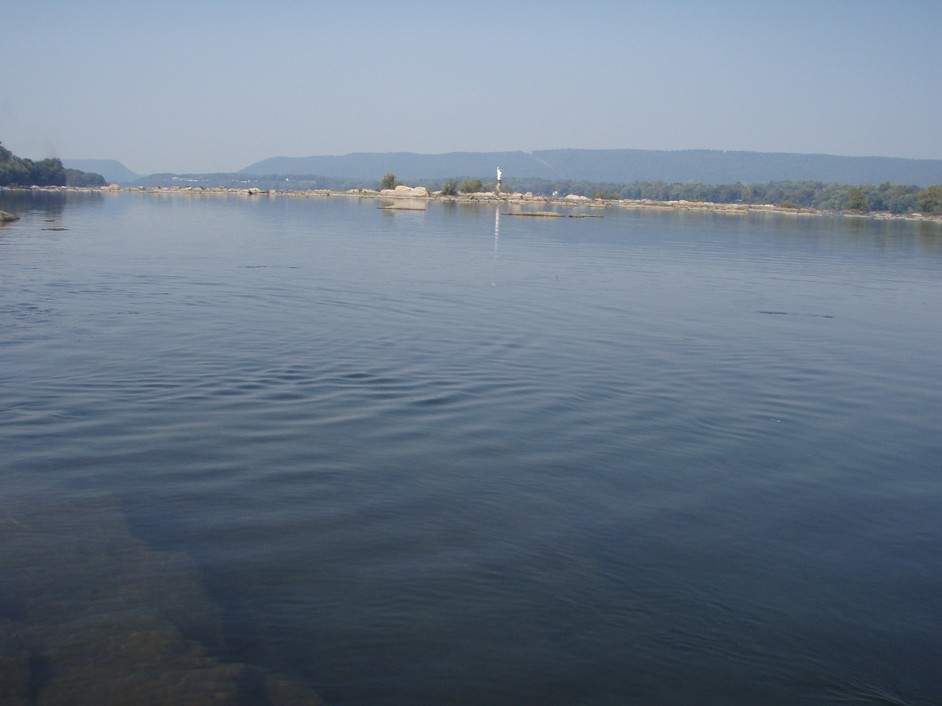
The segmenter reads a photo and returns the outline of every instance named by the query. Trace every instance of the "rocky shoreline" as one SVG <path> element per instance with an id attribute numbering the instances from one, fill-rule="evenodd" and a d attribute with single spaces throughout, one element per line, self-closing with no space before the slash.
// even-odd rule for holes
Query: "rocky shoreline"
<path id="1" fill-rule="evenodd" d="M 421 210 L 434 201 L 469 203 L 491 203 L 515 207 L 546 206 L 587 209 L 612 209 L 706 212 L 735 215 L 754 213 L 764 213 L 800 216 L 824 216 L 942 223 L 942 216 L 918 213 L 894 214 L 887 212 L 870 212 L 825 210 L 768 204 L 723 203 L 696 201 L 660 201 L 645 199 L 613 199 L 591 198 L 579 195 L 547 196 L 533 194 L 480 192 L 467 194 L 445 195 L 441 191 L 431 192 L 425 187 L 398 186 L 392 190 L 356 189 L 341 191 L 323 189 L 303 190 L 292 190 L 248 188 L 174 186 L 170 187 L 126 187 L 111 185 L 102 187 L 30 187 L 33 191 L 56 192 L 106 193 L 123 192 L 192 196 L 209 195 L 257 197 L 312 198 L 333 196 L 393 200 L 391 205 L 384 207 L 390 210 Z"/>

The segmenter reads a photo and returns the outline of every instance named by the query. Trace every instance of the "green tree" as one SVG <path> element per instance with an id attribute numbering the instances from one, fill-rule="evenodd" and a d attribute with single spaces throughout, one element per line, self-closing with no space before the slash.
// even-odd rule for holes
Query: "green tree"
<path id="1" fill-rule="evenodd" d="M 386 189 L 393 189 L 397 186 L 398 182 L 394 173 L 390 172 L 384 175 L 380 183 L 380 188 L 385 190 Z"/>
<path id="2" fill-rule="evenodd" d="M 481 179 L 465 179 L 460 186 L 460 191 L 463 193 L 477 193 L 483 191 L 483 184 Z"/>
<path id="3" fill-rule="evenodd" d="M 49 158 L 35 162 L 27 158 L 18 157 L 0 144 L 0 186 L 61 186 L 70 183 L 70 179 L 74 182 L 81 182 L 85 185 L 100 185 L 95 181 L 96 177 L 103 185 L 104 179 L 97 175 L 91 174 L 87 175 L 83 172 L 76 170 L 66 170 L 58 158 Z"/>
<path id="4" fill-rule="evenodd" d="M 66 185 L 76 187 L 98 187 L 106 185 L 106 181 L 102 175 L 95 173 L 87 173 L 79 170 L 71 169 L 66 169 Z"/>
<path id="5" fill-rule="evenodd" d="M 869 212 L 870 208 L 870 200 L 865 191 L 861 187 L 853 186 L 848 189 L 846 199 L 844 205 L 844 210 L 865 212 Z"/>
<path id="6" fill-rule="evenodd" d="M 920 191 L 919 187 L 915 186 L 897 185 L 892 185 L 887 194 L 886 199 L 887 208 L 891 213 L 898 214 L 908 213 L 917 210 L 917 202 Z"/>
<path id="7" fill-rule="evenodd" d="M 942 185 L 933 185 L 924 189 L 918 196 L 917 205 L 919 212 L 926 214 L 942 214 Z"/>
<path id="8" fill-rule="evenodd" d="M 31 167 L 30 174 L 32 184 L 39 186 L 52 186 L 65 185 L 66 181 L 66 172 L 60 160 L 55 158 L 51 158 L 35 162 L 29 160 L 25 160 Z"/>
<path id="9" fill-rule="evenodd" d="M 458 184 L 455 179 L 449 178 L 444 183 L 442 187 L 442 194 L 448 196 L 452 196 L 458 194 Z"/>

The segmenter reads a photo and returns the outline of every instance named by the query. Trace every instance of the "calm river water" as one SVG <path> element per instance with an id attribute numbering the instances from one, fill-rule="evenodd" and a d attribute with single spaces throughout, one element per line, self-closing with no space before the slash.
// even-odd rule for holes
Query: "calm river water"
<path id="1" fill-rule="evenodd" d="M 252 686 L 266 681 L 313 689 L 330 704 L 929 704 L 942 702 L 942 232 L 936 224 L 777 216 L 591 211 L 605 218 L 519 218 L 485 205 L 431 203 L 425 211 L 379 210 L 379 200 L 133 194 L 1 194 L 0 207 L 23 217 L 0 230 L 0 633 L 0 674 L 13 704 L 107 703 L 102 686 L 141 671 L 170 683 L 239 668 L 238 704 L 275 704 L 274 692 Z"/>

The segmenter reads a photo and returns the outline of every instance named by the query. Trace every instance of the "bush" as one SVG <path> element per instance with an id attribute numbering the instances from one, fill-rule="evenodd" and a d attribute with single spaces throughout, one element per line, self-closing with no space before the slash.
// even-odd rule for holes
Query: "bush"
<path id="1" fill-rule="evenodd" d="M 442 187 L 442 194 L 448 196 L 455 196 L 458 192 L 458 182 L 454 179 L 447 179 L 444 183 Z"/>
<path id="2" fill-rule="evenodd" d="M 918 201 L 918 205 L 919 211 L 925 214 L 942 214 L 942 185 L 933 185 L 926 188 L 919 194 Z"/>
<path id="3" fill-rule="evenodd" d="M 477 193 L 483 191 L 483 184 L 481 179 L 467 179 L 462 182 L 460 186 L 460 191 L 463 193 Z"/>
<path id="4" fill-rule="evenodd" d="M 384 175 L 380 183 L 380 189 L 394 189 L 398 183 L 395 174 L 389 172 Z"/>

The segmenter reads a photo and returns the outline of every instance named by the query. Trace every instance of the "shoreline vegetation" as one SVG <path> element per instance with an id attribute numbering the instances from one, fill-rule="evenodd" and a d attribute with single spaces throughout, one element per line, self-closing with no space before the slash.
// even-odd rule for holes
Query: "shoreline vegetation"
<path id="1" fill-rule="evenodd" d="M 917 185 L 912 183 L 841 183 L 837 180 L 782 179 L 720 182 L 731 173 L 715 161 L 718 155 L 708 151 L 666 153 L 658 156 L 687 163 L 681 174 L 707 176 L 706 182 L 687 179 L 673 180 L 598 181 L 568 178 L 516 177 L 502 184 L 499 167 L 496 182 L 473 178 L 446 177 L 439 190 L 434 190 L 434 177 L 410 175 L 408 179 L 422 186 L 407 187 L 389 170 L 378 183 L 364 178 L 317 176 L 313 173 L 259 173 L 259 164 L 237 173 L 195 174 L 155 174 L 129 182 L 95 173 L 65 168 L 58 157 L 37 162 L 16 156 L 0 143 L 0 188 L 40 188 L 48 190 L 119 190 L 153 192 L 220 193 L 296 197 L 339 195 L 419 200 L 413 206 L 387 206 L 391 211 L 425 207 L 427 200 L 482 201 L 494 200 L 511 204 L 548 204 L 556 206 L 608 206 L 639 209 L 704 210 L 723 213 L 770 212 L 804 215 L 826 215 L 928 221 L 942 220 L 942 184 Z M 556 172 L 610 175 L 611 159 L 626 157 L 626 151 L 561 151 L 556 158 L 568 157 L 568 166 Z M 789 169 L 770 169 L 783 154 L 719 153 L 739 164 L 734 174 L 758 174 L 747 167 L 757 159 L 766 165 L 765 175 L 808 173 L 810 155 L 783 155 L 802 164 L 791 163 Z M 351 155 L 322 165 L 328 173 L 351 173 L 352 165 L 340 163 L 355 157 L 360 160 L 356 173 L 369 174 L 380 164 L 377 160 L 394 161 L 404 155 Z M 441 172 L 445 156 L 411 155 L 411 170 L 423 168 Z M 937 181 L 939 172 L 895 172 L 884 164 L 883 176 L 898 175 L 921 184 Z M 661 173 L 654 161 L 637 165 L 636 175 Z M 858 161 L 856 167 L 842 173 L 859 177 L 870 173 Z M 810 172 L 835 175 L 822 162 Z M 477 172 L 482 159 L 493 161 L 497 154 L 477 154 Z M 462 155 L 463 162 L 449 162 L 461 172 L 470 155 Z M 636 159 L 646 154 L 650 161 L 655 153 L 629 151 Z M 523 153 L 507 153 L 499 156 L 518 159 Z"/>
<path id="2" fill-rule="evenodd" d="M 0 187 L 0 191 L 20 191 L 99 193 L 113 193 L 120 192 L 191 196 L 238 196 L 256 198 L 307 198 L 346 197 L 385 200 L 391 200 L 392 204 L 379 206 L 385 210 L 423 210 L 431 201 L 504 205 L 519 209 L 519 213 L 533 213 L 522 209 L 530 206 L 603 210 L 615 208 L 631 210 L 690 211 L 736 215 L 754 213 L 781 214 L 808 217 L 832 216 L 881 220 L 895 220 L 942 223 L 942 215 L 916 212 L 900 213 L 846 209 L 820 209 L 781 204 L 727 203 L 693 200 L 667 200 L 597 197 L 590 197 L 573 194 L 549 196 L 529 193 L 483 191 L 468 193 L 446 194 L 441 191 L 430 191 L 425 186 L 410 187 L 401 184 L 389 189 L 350 189 L 346 190 L 316 189 L 302 190 L 189 186 L 127 187 L 116 185 L 93 187 L 65 186 Z"/>
<path id="3" fill-rule="evenodd" d="M 82 187 L 99 187 L 108 184 L 102 175 L 65 168 L 59 158 L 48 158 L 37 162 L 27 158 L 18 157 L 0 143 L 0 186 L 23 184 L 33 184 L 43 186 L 53 186 L 64 185 Z"/>

